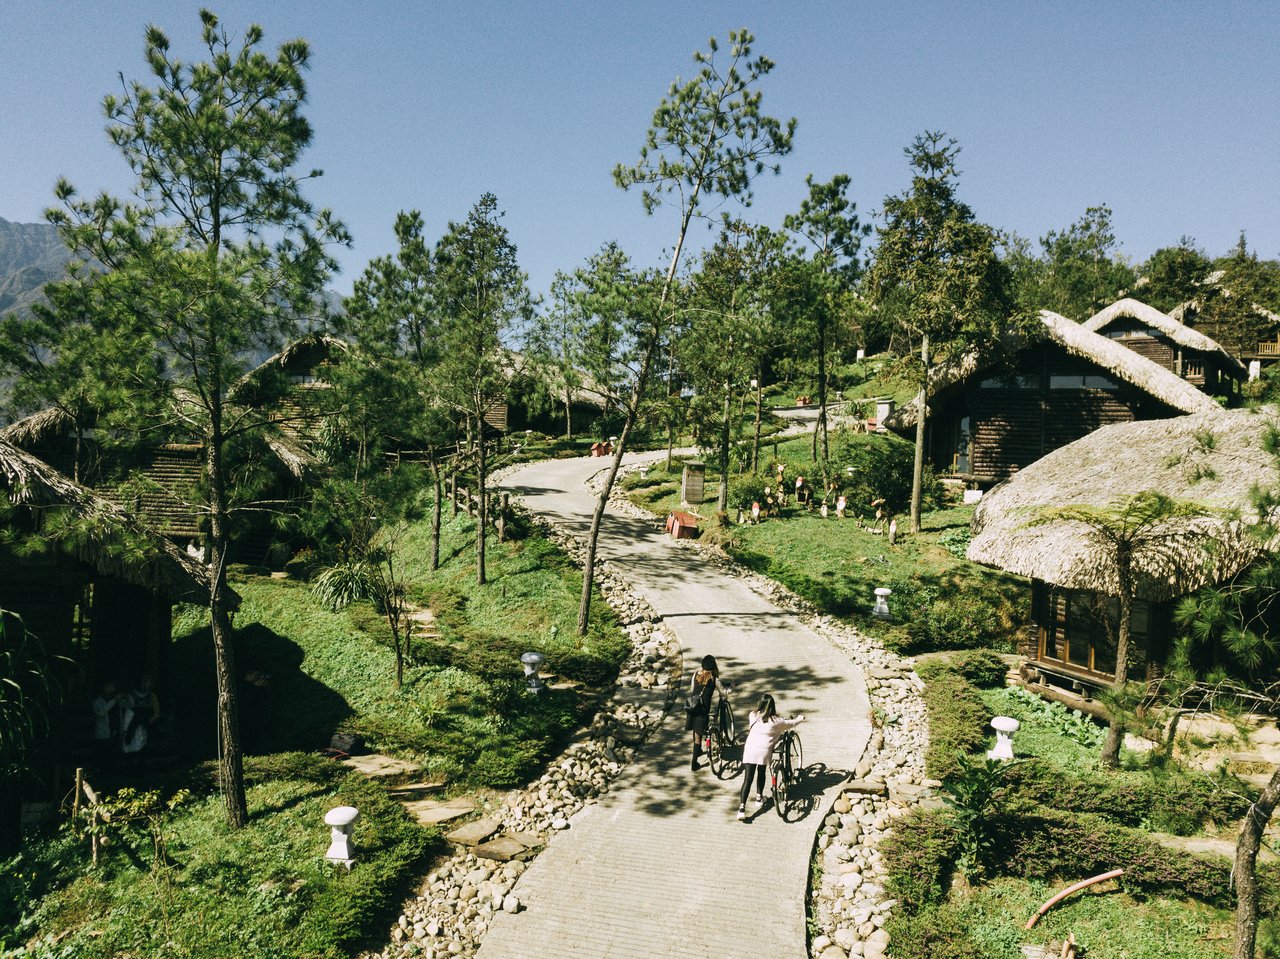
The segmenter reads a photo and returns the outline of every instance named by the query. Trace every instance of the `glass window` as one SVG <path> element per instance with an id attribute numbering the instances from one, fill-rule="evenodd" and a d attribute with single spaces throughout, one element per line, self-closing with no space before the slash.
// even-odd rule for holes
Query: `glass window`
<path id="1" fill-rule="evenodd" d="M 1117 383 L 1108 377 L 1095 375 L 1084 376 L 1084 387 L 1089 388 L 1107 390 L 1117 390 L 1119 387 Z"/>
<path id="2" fill-rule="evenodd" d="M 1050 381 L 1049 385 L 1050 389 L 1078 389 L 1083 388 L 1084 383 L 1084 379 L 1083 375 L 1076 375 L 1054 374 L 1049 377 Z"/>

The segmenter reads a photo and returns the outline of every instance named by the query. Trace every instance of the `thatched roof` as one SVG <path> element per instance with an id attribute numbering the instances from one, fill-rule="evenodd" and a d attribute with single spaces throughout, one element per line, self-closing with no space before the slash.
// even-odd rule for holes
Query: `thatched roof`
<path id="1" fill-rule="evenodd" d="M 1079 324 L 1051 311 L 1041 311 L 1039 336 L 1007 345 L 1011 351 L 1023 348 L 1039 340 L 1055 343 L 1068 353 L 1095 363 L 1117 379 L 1144 392 L 1177 411 L 1188 414 L 1216 412 L 1221 408 L 1214 400 L 1168 370 L 1111 340 L 1084 328 Z M 972 353 L 936 369 L 931 379 L 930 395 L 934 396 L 980 372 L 985 368 L 976 355 Z M 915 426 L 918 395 L 911 403 L 897 409 L 886 420 L 885 425 L 891 429 L 900 430 Z"/>
<path id="2" fill-rule="evenodd" d="M 308 334 L 289 344 L 279 352 L 269 357 L 238 380 L 228 392 L 228 398 L 237 403 L 250 402 L 250 397 L 262 388 L 269 386 L 280 373 L 301 362 L 318 355 L 329 356 L 336 352 L 346 352 L 352 347 L 348 342 L 329 333 L 320 331 Z"/>
<path id="3" fill-rule="evenodd" d="M 1170 533 L 1164 550 L 1136 557 L 1139 598 L 1162 602 L 1233 575 L 1258 556 L 1264 547 L 1246 536 L 1243 525 L 1252 519 L 1251 489 L 1280 482 L 1275 460 L 1262 448 L 1263 435 L 1280 424 L 1274 409 L 1264 413 L 1236 411 L 1109 425 L 1047 455 L 992 490 L 980 502 L 973 519 L 974 536 L 966 553 L 970 560 L 1068 588 L 1117 593 L 1116 579 L 1106 553 L 1083 522 L 1063 519 L 1039 521 L 1050 510 L 1076 506 L 1105 508 L 1150 490 L 1209 511 L 1209 516 L 1176 520 L 1161 529 Z M 1206 543 L 1215 544 L 1211 553 L 1203 550 Z"/>
<path id="4" fill-rule="evenodd" d="M 53 407 L 39 411 L 0 430 L 0 438 L 22 449 L 30 449 L 49 439 L 54 439 L 63 435 L 73 427 L 72 419 L 62 408 Z"/>
<path id="5" fill-rule="evenodd" d="M 0 488 L 15 505 L 30 507 L 64 506 L 72 510 L 77 517 L 88 520 L 84 534 L 73 537 L 64 545 L 73 556 L 101 572 L 133 584 L 155 590 L 176 600 L 198 603 L 209 602 L 208 570 L 170 541 L 158 535 L 122 510 L 11 443 L 0 439 Z M 233 605 L 239 599 L 231 594 Z"/>
<path id="6" fill-rule="evenodd" d="M 1192 329 L 1173 317 L 1135 299 L 1124 298 L 1103 309 L 1082 324 L 1084 328 L 1094 332 L 1100 332 L 1118 319 L 1129 318 L 1137 320 L 1169 337 L 1173 341 L 1184 348 L 1217 355 L 1243 375 L 1246 368 L 1213 339 Z"/>

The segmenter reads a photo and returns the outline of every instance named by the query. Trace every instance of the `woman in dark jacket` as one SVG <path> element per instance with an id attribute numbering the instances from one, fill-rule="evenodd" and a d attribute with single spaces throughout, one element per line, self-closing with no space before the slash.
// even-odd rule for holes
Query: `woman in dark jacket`
<path id="1" fill-rule="evenodd" d="M 686 707 L 686 731 L 692 731 L 693 752 L 690 769 L 696 772 L 699 768 L 699 761 L 708 727 L 713 695 L 717 686 L 724 692 L 726 688 L 719 683 L 719 670 L 714 656 L 708 654 L 701 660 L 701 669 L 693 675 L 689 689 Z M 693 703 L 695 708 L 688 708 Z"/>

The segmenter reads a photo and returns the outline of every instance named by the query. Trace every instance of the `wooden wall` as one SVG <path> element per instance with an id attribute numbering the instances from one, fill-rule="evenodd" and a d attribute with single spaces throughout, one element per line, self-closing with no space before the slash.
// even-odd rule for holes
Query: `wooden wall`
<path id="1" fill-rule="evenodd" d="M 1046 344 L 1022 352 L 1017 359 L 1015 369 L 1005 379 L 989 373 L 979 375 L 938 397 L 929 424 L 929 461 L 938 472 L 950 472 L 953 468 L 961 420 L 968 419 L 970 467 L 963 475 L 981 484 L 1000 482 L 1050 452 L 1083 437 L 1104 425 L 1177 415 L 1175 411 L 1142 392 L 1119 381 L 1096 363 L 1071 355 L 1056 345 Z M 1101 377 L 1116 384 L 1116 390 L 1084 385 L 1085 378 Z M 1063 380 L 1082 379 L 1079 387 L 1063 386 Z"/>

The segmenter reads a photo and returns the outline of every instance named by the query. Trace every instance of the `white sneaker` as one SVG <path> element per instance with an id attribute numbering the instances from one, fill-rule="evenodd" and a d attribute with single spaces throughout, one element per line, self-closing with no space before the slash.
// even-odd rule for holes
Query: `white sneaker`
<path id="1" fill-rule="evenodd" d="M 737 812 L 736 817 L 737 820 L 745 820 L 746 816 L 746 810 L 745 805 L 740 805 Z"/>
<path id="2" fill-rule="evenodd" d="M 763 806 L 765 801 L 763 795 L 757 795 L 754 800 L 756 807 L 757 812 Z"/>

